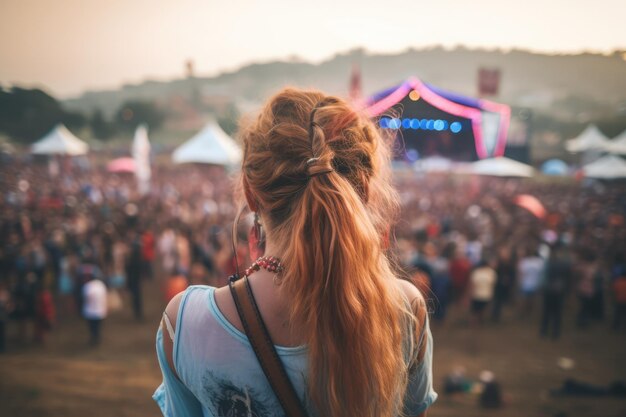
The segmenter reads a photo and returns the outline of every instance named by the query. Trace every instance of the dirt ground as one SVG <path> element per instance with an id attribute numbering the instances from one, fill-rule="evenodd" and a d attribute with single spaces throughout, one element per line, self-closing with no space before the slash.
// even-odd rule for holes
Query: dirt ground
<path id="1" fill-rule="evenodd" d="M 435 387 L 440 395 L 428 416 L 504 416 L 568 416 L 626 417 L 626 399 L 553 397 L 548 395 L 548 389 L 559 387 L 565 378 L 571 377 L 592 383 L 606 385 L 616 379 L 626 380 L 626 334 L 613 334 L 606 323 L 598 323 L 584 332 L 576 331 L 573 325 L 574 300 L 570 300 L 564 324 L 563 336 L 558 342 L 538 338 L 538 310 L 531 319 L 520 320 L 514 311 L 507 311 L 501 324 L 489 324 L 477 330 L 468 325 L 465 309 L 453 308 L 446 325 L 433 325 L 435 344 L 434 369 Z M 8 352 L 0 356 L 0 416 L 76 417 L 125 416 L 159 416 L 160 412 L 151 399 L 151 394 L 161 381 L 154 350 L 154 337 L 163 305 L 158 285 L 146 285 L 146 320 L 134 322 L 127 302 L 124 310 L 110 316 L 105 323 L 102 346 L 95 348 L 88 348 L 86 324 L 73 315 L 60 316 L 60 322 L 51 334 L 46 346 L 18 345 L 15 324 L 10 326 Z M 506 405 L 498 410 L 479 409 L 477 396 L 473 394 L 446 396 L 442 391 L 443 376 L 459 365 L 465 367 L 468 377 L 476 379 L 481 370 L 493 370 L 503 389 Z M 573 359 L 576 366 L 567 372 L 559 368 L 556 362 L 561 356 Z"/>

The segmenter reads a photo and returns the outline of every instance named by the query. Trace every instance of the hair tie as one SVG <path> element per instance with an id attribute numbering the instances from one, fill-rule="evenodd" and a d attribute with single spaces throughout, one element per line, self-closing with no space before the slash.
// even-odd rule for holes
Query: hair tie
<path id="1" fill-rule="evenodd" d="M 309 140 L 311 145 L 311 149 L 313 146 L 313 127 L 317 125 L 317 124 L 314 120 L 315 114 L 319 107 L 321 107 L 322 102 L 318 102 L 313 108 L 310 114 L 309 124 L 308 128 L 308 132 Z"/>
<path id="2" fill-rule="evenodd" d="M 320 126 L 315 122 L 314 118 L 317 110 L 325 104 L 322 100 L 315 105 L 311 111 L 308 129 L 310 143 L 312 152 L 313 150 L 313 128 L 316 126 Z M 335 170 L 331 168 L 326 169 L 318 171 L 308 175 L 309 179 L 313 177 L 329 173 Z M 313 156 L 306 161 L 307 166 L 310 167 L 313 163 L 317 162 L 320 158 L 319 156 Z"/>

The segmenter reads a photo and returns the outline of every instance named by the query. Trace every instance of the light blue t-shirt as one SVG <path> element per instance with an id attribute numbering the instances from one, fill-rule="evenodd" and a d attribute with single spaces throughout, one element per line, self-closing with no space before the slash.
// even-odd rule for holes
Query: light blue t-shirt
<path id="1" fill-rule="evenodd" d="M 163 347 L 162 325 L 157 332 L 156 347 L 159 364 L 163 375 L 163 382 L 156 390 L 153 397 L 165 417 L 225 417 L 229 416 L 284 417 L 284 413 L 259 364 L 246 335 L 229 323 L 217 306 L 214 295 L 215 288 L 206 286 L 191 286 L 183 293 L 176 322 L 173 349 L 173 363 L 180 379 L 176 377 L 169 367 Z M 434 402 L 437 396 L 432 387 L 432 336 L 428 327 L 424 335 L 427 346 L 424 358 L 411 375 L 405 399 L 405 415 L 412 416 L 420 414 Z M 306 346 L 294 347 L 275 347 L 301 400 L 311 417 L 316 415 L 306 393 L 307 355 Z"/>

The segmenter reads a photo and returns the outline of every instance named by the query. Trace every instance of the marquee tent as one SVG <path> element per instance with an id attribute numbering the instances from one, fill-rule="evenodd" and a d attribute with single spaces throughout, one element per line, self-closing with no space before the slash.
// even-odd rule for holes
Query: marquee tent
<path id="1" fill-rule="evenodd" d="M 478 175 L 508 177 L 531 177 L 535 171 L 532 166 L 504 157 L 497 157 L 482 160 L 472 163 L 469 168 L 469 172 Z"/>
<path id="2" fill-rule="evenodd" d="M 495 156 L 502 156 L 504 153 L 510 120 L 510 108 L 506 105 L 485 100 L 467 97 L 445 91 L 411 77 L 401 84 L 377 93 L 366 102 L 365 110 L 372 117 L 377 117 L 380 127 L 384 129 L 397 130 L 401 135 L 407 152 L 422 157 L 442 156 L 457 161 L 467 162 Z"/>
<path id="3" fill-rule="evenodd" d="M 438 156 L 434 156 L 430 157 L 417 160 L 414 165 L 414 170 L 422 172 L 447 172 L 451 171 L 454 165 L 452 161 L 446 158 Z"/>
<path id="4" fill-rule="evenodd" d="M 610 143 L 607 137 L 594 125 L 590 124 L 575 138 L 567 140 L 566 145 L 566 149 L 570 152 L 580 152 L 596 150 L 603 150 Z"/>
<path id="5" fill-rule="evenodd" d="M 582 168 L 584 176 L 589 178 L 610 179 L 626 178 L 626 162 L 621 157 L 613 155 L 606 155 L 591 163 L 586 165 Z"/>
<path id="6" fill-rule="evenodd" d="M 615 154 L 626 155 L 626 130 L 608 142 L 608 143 L 604 149 L 610 153 Z"/>
<path id="7" fill-rule="evenodd" d="M 242 152 L 240 148 L 233 139 L 228 136 L 215 121 L 211 121 L 197 134 L 180 146 L 173 152 L 172 157 L 173 161 L 178 164 L 185 163 L 198 163 L 231 166 L 240 163 L 242 156 Z"/>
<path id="8" fill-rule="evenodd" d="M 62 124 L 58 124 L 45 136 L 37 142 L 32 145 L 31 150 L 32 154 L 53 155 L 69 155 L 73 156 L 86 154 L 89 148 L 87 144 L 76 137 Z"/>

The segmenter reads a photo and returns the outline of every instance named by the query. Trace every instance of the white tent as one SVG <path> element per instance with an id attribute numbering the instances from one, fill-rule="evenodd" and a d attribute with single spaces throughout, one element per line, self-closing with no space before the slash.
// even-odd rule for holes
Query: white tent
<path id="1" fill-rule="evenodd" d="M 62 124 L 58 124 L 45 136 L 37 142 L 32 145 L 31 152 L 34 154 L 43 154 L 50 155 L 54 154 L 67 155 L 83 155 L 87 153 L 89 147 L 86 143 L 76 137 Z"/>
<path id="2" fill-rule="evenodd" d="M 497 157 L 495 158 L 484 159 L 470 164 L 468 171 L 473 174 L 491 176 L 514 177 L 530 177 L 533 175 L 534 171 L 533 167 L 511 159 L 506 157 Z"/>
<path id="3" fill-rule="evenodd" d="M 211 121 L 197 134 L 176 149 L 172 155 L 173 161 L 178 164 L 183 163 L 200 163 L 220 165 L 235 165 L 241 162 L 242 155 L 242 151 L 235 141 L 226 134 L 216 122 Z"/>
<path id="4" fill-rule="evenodd" d="M 616 154 L 626 155 L 626 130 L 608 142 L 605 148 L 609 153 Z"/>
<path id="5" fill-rule="evenodd" d="M 449 159 L 439 156 L 432 156 L 427 158 L 417 160 L 414 164 L 414 170 L 422 172 L 446 172 L 451 171 L 453 166 L 453 162 Z"/>
<path id="6" fill-rule="evenodd" d="M 566 141 L 566 149 L 570 152 L 581 152 L 593 150 L 603 150 L 609 143 L 608 139 L 595 125 L 591 124 L 575 138 Z"/>
<path id="7" fill-rule="evenodd" d="M 621 157 L 613 155 L 607 155 L 583 167 L 583 172 L 585 177 L 593 178 L 608 179 L 626 178 L 626 162 Z"/>

